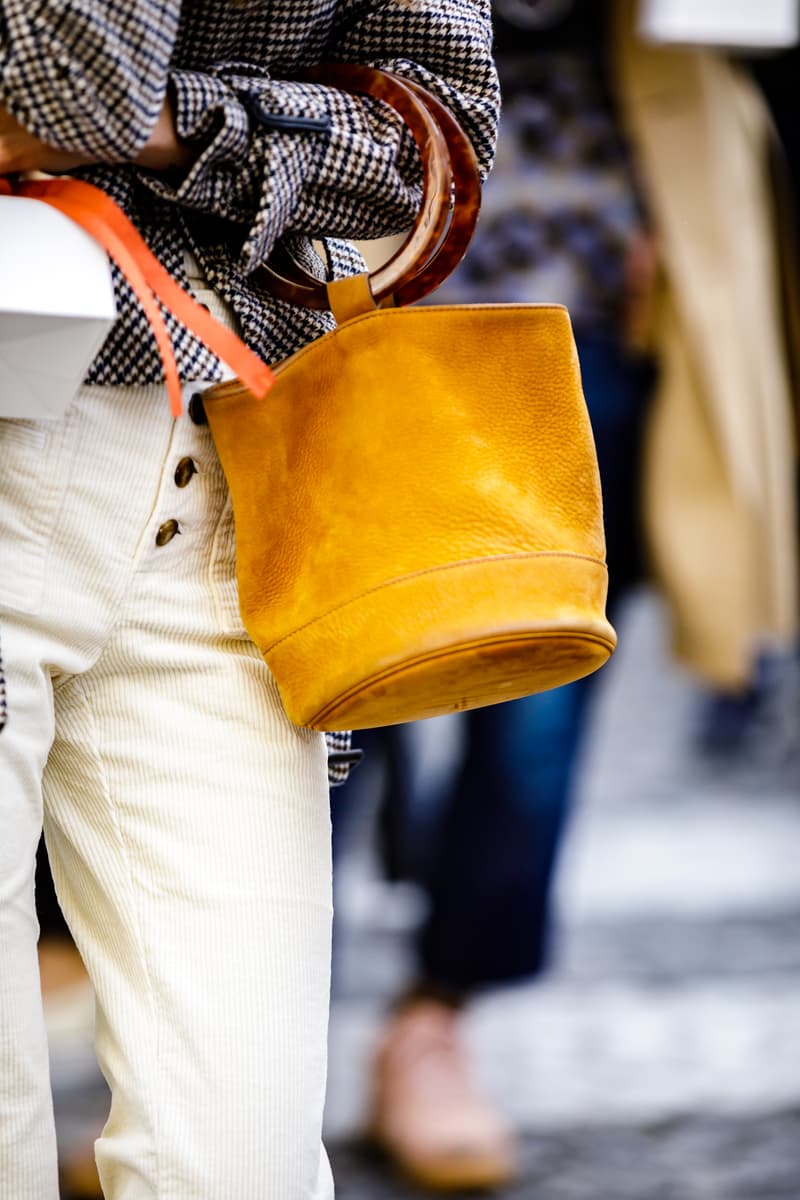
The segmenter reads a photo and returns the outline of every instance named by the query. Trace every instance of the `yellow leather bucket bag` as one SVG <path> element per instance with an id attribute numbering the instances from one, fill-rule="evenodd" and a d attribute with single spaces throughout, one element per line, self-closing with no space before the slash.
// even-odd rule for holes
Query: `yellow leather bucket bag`
<path id="1" fill-rule="evenodd" d="M 440 283 L 462 255 L 477 220 L 480 183 L 470 145 L 450 113 L 425 91 L 382 71 L 338 66 L 318 69 L 314 78 L 334 86 L 379 97 L 399 111 L 415 135 L 424 165 L 424 201 L 414 229 L 397 255 L 375 274 L 324 285 L 285 260 L 272 260 L 271 288 L 285 300 L 334 310 L 338 327 L 274 368 L 275 384 L 262 400 L 237 381 L 217 385 L 203 395 L 206 413 L 231 492 L 235 517 L 240 605 L 245 626 L 270 666 L 291 720 L 324 731 L 387 725 L 508 700 L 569 682 L 604 665 L 617 641 L 605 615 L 607 583 L 599 474 L 568 313 L 557 305 L 404 306 Z"/>

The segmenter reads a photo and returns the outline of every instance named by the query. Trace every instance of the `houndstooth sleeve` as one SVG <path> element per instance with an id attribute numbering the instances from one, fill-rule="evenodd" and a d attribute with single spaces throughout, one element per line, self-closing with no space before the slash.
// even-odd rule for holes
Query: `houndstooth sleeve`
<path id="1" fill-rule="evenodd" d="M 90 154 L 103 163 L 132 160 L 146 142 L 161 112 L 168 79 L 168 72 L 180 18 L 181 0 L 107 0 L 101 5 L 95 0 L 66 4 L 52 0 L 4 0 L 0 9 L 0 103 L 25 127 L 50 146 Z"/>
<path id="2" fill-rule="evenodd" d="M 294 232 L 309 236 L 376 237 L 406 227 L 418 204 L 418 165 L 413 145 L 397 117 L 380 102 L 348 96 L 322 85 L 216 71 L 213 75 L 177 70 L 170 78 L 179 136 L 203 147 L 191 171 L 176 185 L 160 176 L 147 178 L 150 186 L 166 199 L 247 225 L 241 263 L 248 272 L 266 259 L 279 236 Z M 491 30 L 488 0 L 391 0 L 369 5 L 353 0 L 341 4 L 333 37 L 320 57 L 330 61 L 351 61 L 385 67 L 414 78 L 438 94 L 462 122 L 472 140 L 484 174 L 491 164 L 499 109 L 499 92 L 491 54 Z"/>

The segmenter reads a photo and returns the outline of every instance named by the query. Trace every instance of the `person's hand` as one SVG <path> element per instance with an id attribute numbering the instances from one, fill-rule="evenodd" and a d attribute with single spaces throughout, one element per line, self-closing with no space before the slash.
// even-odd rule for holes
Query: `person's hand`
<path id="1" fill-rule="evenodd" d="M 50 174 L 60 174 L 82 166 L 90 165 L 98 160 L 89 155 L 54 148 L 41 141 L 20 124 L 6 109 L 0 106 L 0 176 L 25 172 L 38 171 Z M 173 112 L 170 100 L 166 98 L 157 123 L 148 141 L 134 161 L 139 165 L 155 171 L 166 171 L 191 167 L 196 153 L 178 138 L 175 129 Z"/>
<path id="2" fill-rule="evenodd" d="M 0 105 L 0 175 L 33 171 L 40 171 L 53 174 L 61 173 L 90 162 L 86 156 L 54 148 L 41 141 L 26 129 L 4 108 Z"/>
<path id="3" fill-rule="evenodd" d="M 158 121 L 146 144 L 134 162 L 150 170 L 165 172 L 178 169 L 188 169 L 194 161 L 197 152 L 178 138 L 175 127 L 174 113 L 169 95 L 166 96 Z"/>

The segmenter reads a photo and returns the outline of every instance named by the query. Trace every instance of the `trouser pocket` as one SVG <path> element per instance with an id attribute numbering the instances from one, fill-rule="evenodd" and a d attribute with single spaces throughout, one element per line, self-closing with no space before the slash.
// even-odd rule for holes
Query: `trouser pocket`
<path id="1" fill-rule="evenodd" d="M 68 416 L 58 422 L 0 419 L 0 584 L 0 606 L 27 612 L 35 612 L 41 603 L 49 549 L 68 481 L 71 452 L 71 422 Z"/>

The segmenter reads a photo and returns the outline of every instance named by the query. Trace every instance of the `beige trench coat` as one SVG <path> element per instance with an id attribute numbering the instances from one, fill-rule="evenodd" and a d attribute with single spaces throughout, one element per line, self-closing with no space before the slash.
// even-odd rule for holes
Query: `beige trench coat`
<path id="1" fill-rule="evenodd" d="M 750 678 L 756 652 L 768 643 L 788 643 L 796 634 L 798 611 L 798 550 L 795 488 L 797 464 L 788 354 L 783 328 L 772 199 L 766 170 L 768 119 L 759 94 L 736 66 L 711 51 L 649 47 L 634 37 L 631 0 L 620 0 L 616 36 L 616 78 L 622 110 L 639 162 L 661 249 L 664 280 L 654 312 L 653 337 L 662 368 L 649 426 L 644 465 L 644 514 L 651 565 L 670 606 L 677 655 L 705 681 L 724 688 L 739 688 Z"/>

